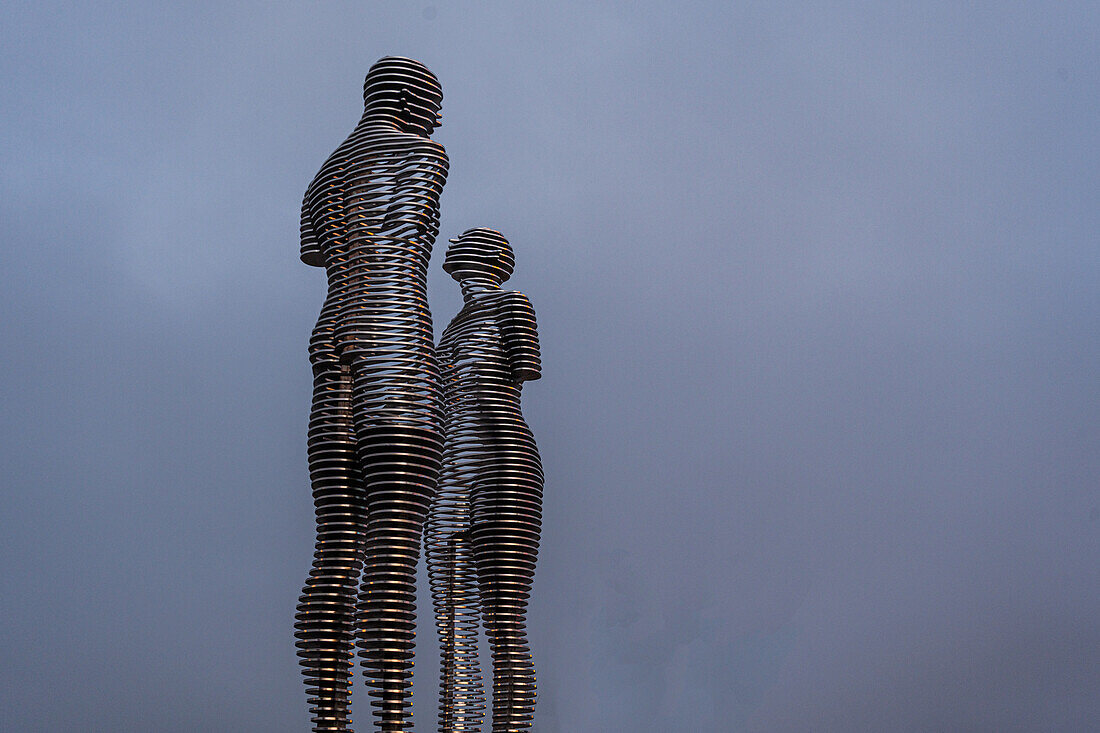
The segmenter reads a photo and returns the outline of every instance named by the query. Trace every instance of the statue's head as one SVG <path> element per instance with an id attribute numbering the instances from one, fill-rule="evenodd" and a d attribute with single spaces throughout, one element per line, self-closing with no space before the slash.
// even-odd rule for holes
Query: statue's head
<path id="1" fill-rule="evenodd" d="M 437 78 L 422 64 L 409 58 L 388 56 L 380 59 L 370 68 L 364 82 L 364 102 L 368 115 L 393 119 L 403 131 L 428 136 L 441 124 L 442 91 Z"/>
<path id="2" fill-rule="evenodd" d="M 489 280 L 498 285 L 507 280 L 514 270 L 515 258 L 509 243 L 498 231 L 486 228 L 470 228 L 457 237 L 449 240 L 451 244 L 447 251 L 443 269 L 459 282 L 472 278 Z"/>

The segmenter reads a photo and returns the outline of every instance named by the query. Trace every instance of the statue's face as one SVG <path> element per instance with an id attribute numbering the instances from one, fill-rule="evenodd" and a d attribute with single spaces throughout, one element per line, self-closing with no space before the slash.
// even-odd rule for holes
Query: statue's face
<path id="1" fill-rule="evenodd" d="M 462 243 L 460 238 L 449 239 L 450 246 L 448 247 L 442 269 L 449 274 L 457 281 L 461 281 L 462 277 L 460 264 Z"/>
<path id="2" fill-rule="evenodd" d="M 425 126 L 426 134 L 430 134 L 442 124 L 442 116 L 441 111 L 442 107 L 441 100 L 433 99 L 425 106 L 425 118 L 426 122 Z"/>
<path id="3" fill-rule="evenodd" d="M 429 136 L 441 123 L 441 100 L 437 94 L 426 98 L 410 90 L 406 92 L 405 104 L 407 111 L 407 118 L 402 121 L 408 131 Z"/>

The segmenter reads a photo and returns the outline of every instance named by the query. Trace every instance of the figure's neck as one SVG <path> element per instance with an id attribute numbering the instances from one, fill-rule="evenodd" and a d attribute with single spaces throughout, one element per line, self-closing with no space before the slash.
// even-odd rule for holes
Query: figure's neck
<path id="1" fill-rule="evenodd" d="M 402 126 L 396 116 L 396 111 L 386 107 L 372 106 L 367 106 L 364 110 L 360 120 L 360 126 L 378 127 L 392 129 L 398 131 L 402 131 Z"/>
<path id="2" fill-rule="evenodd" d="M 478 294 L 500 289 L 500 285 L 492 280 L 480 278 L 468 278 L 460 281 L 460 286 L 465 303 L 470 303 Z"/>

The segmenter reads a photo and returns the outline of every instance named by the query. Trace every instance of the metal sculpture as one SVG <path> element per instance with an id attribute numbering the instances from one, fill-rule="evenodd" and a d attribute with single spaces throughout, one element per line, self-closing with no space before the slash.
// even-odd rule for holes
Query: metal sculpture
<path id="1" fill-rule="evenodd" d="M 534 311 L 525 295 L 500 288 L 513 272 L 514 256 L 507 240 L 495 230 L 476 227 L 451 240 L 443 268 L 460 284 L 465 304 L 443 333 L 438 351 L 444 383 L 444 433 L 443 469 L 426 528 L 426 554 L 438 634 L 442 648 L 439 732 L 480 731 L 485 704 L 477 655 L 478 619 L 481 614 L 491 650 L 493 671 L 492 730 L 498 732 L 528 730 L 532 725 L 535 697 L 535 676 L 526 633 L 526 612 L 540 539 L 543 472 L 535 441 L 521 413 L 521 383 L 541 377 L 540 351 Z"/>
<path id="2" fill-rule="evenodd" d="M 428 137 L 439 124 L 442 94 L 437 78 L 418 61 L 387 56 L 371 67 L 364 83 L 364 113 L 349 137 L 332 153 L 305 192 L 301 222 L 301 260 L 326 270 L 329 290 L 309 346 L 315 384 L 308 436 L 309 468 L 316 510 L 317 532 L 315 558 L 298 605 L 295 637 L 310 703 L 314 731 L 350 731 L 349 689 L 355 644 L 367 681 L 375 723 L 380 731 L 407 731 L 415 617 L 415 574 L 424 523 L 438 477 L 441 454 L 441 392 L 426 294 L 426 268 L 438 228 L 439 198 L 449 168 L 445 150 Z"/>

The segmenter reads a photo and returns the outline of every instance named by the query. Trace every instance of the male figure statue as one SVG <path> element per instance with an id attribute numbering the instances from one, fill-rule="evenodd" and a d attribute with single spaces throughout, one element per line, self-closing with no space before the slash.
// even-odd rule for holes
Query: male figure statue
<path id="1" fill-rule="evenodd" d="M 442 96 L 437 78 L 418 61 L 386 56 L 369 69 L 364 86 L 365 111 L 355 129 L 327 160 L 306 191 L 301 218 L 301 260 L 326 270 L 329 291 L 309 345 L 314 387 L 308 442 L 310 475 L 316 509 L 317 537 L 314 563 L 299 601 L 295 634 L 309 696 L 314 731 L 350 731 L 349 690 L 354 642 L 367 680 L 377 730 L 388 733 L 407 730 L 415 622 L 415 574 L 423 525 L 439 474 L 441 449 L 441 390 L 426 295 L 427 264 L 438 229 L 439 198 L 449 168 L 445 150 L 428 137 L 439 124 Z"/>

